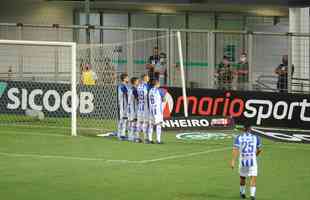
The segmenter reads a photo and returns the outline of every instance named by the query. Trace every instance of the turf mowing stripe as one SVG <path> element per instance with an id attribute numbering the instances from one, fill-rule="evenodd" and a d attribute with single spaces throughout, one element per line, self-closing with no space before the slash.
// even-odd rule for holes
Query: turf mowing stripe
<path id="1" fill-rule="evenodd" d="M 70 135 L 60 134 L 56 134 L 52 133 L 48 134 L 39 133 L 29 132 L 13 131 L 2 131 L 1 130 L 0 135 L 6 134 L 7 135 L 13 134 L 18 135 L 24 135 L 39 136 L 45 136 L 60 137 L 73 137 Z"/>
<path id="2" fill-rule="evenodd" d="M 298 147 L 294 146 L 296 147 L 292 146 L 278 146 L 280 147 L 276 147 L 274 148 L 286 149 L 299 150 L 303 150 L 307 151 L 310 150 L 310 148 L 304 148 Z"/>
<path id="3" fill-rule="evenodd" d="M 230 149 L 231 149 L 231 147 L 227 147 L 225 148 L 213 149 L 199 152 L 195 152 L 186 154 L 171 156 L 164 157 L 155 159 L 136 161 L 124 160 L 109 160 L 101 158 L 94 158 L 82 157 L 64 156 L 50 155 L 30 154 L 8 153 L 10 152 L 0 152 L 1 157 L 2 156 L 13 157 L 26 157 L 30 158 L 49 159 L 66 159 L 70 160 L 91 161 L 99 161 L 111 163 L 118 163 L 139 164 L 144 164 L 157 162 L 162 161 L 188 157 L 217 152 L 224 151 Z"/>
<path id="4" fill-rule="evenodd" d="M 15 124 L 13 125 L 8 123 L 4 123 L 0 125 L 12 126 L 21 127 L 41 128 L 54 129 L 64 129 L 69 130 L 72 128 L 70 127 L 58 126 L 54 126 L 38 125 L 22 124 Z M 79 131 L 80 130 L 86 130 L 103 131 L 113 131 L 113 129 L 101 128 L 100 127 L 96 128 L 77 127 Z"/>

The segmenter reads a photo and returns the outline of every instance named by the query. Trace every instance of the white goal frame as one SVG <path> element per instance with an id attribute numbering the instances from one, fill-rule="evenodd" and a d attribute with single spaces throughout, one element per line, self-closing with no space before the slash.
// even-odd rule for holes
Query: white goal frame
<path id="1" fill-rule="evenodd" d="M 37 41 L 17 40 L 0 40 L 0 46 L 1 44 L 8 45 L 22 45 L 41 46 L 62 47 L 67 47 L 71 48 L 71 92 L 72 96 L 71 101 L 72 105 L 71 118 L 71 136 L 77 136 L 77 89 L 76 91 L 77 78 L 76 71 L 77 73 L 76 67 L 77 69 L 76 62 L 77 58 L 76 53 L 76 43 L 72 42 L 62 42 L 42 41 Z"/>

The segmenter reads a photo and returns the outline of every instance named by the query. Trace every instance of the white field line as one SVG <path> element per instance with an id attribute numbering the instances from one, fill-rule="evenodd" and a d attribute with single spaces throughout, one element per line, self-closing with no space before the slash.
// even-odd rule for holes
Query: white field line
<path id="1" fill-rule="evenodd" d="M 226 147 L 224 148 L 212 149 L 204 151 L 198 152 L 189 153 L 185 154 L 178 155 L 174 155 L 160 158 L 147 160 L 137 161 L 138 163 L 143 164 L 156 162 L 168 160 L 183 158 L 187 158 L 188 157 L 200 155 L 213 153 L 215 152 L 219 152 L 232 149 L 231 147 Z"/>
<path id="2" fill-rule="evenodd" d="M 38 125 L 22 124 L 14 124 L 4 123 L 0 125 L 14 126 L 19 127 L 24 127 L 31 128 L 29 127 L 34 128 L 32 127 L 39 128 L 56 129 L 62 129 L 69 130 L 71 129 L 71 125 L 67 126 L 68 127 L 62 126 L 55 126 L 47 125 L 49 126 L 43 125 Z M 112 131 L 114 130 L 103 128 L 94 128 L 86 127 L 88 128 L 84 127 L 78 127 L 77 126 L 78 130 L 85 130 L 102 131 Z"/>
<path id="3" fill-rule="evenodd" d="M 100 158 L 82 157 L 66 156 L 50 155 L 30 154 L 25 154 L 4 152 L 0 152 L 0 156 L 15 157 L 20 157 L 44 159 L 65 159 L 69 160 L 90 161 L 100 161 L 110 163 L 118 163 L 139 164 L 144 164 L 158 162 L 168 160 L 172 160 L 174 159 L 185 158 L 200 155 L 207 154 L 224 151 L 232 148 L 230 147 L 225 147 L 227 148 L 222 148 L 206 150 L 207 151 L 196 152 L 178 155 L 163 157 L 155 159 L 137 161 L 123 160 L 111 160 Z"/>
<path id="4" fill-rule="evenodd" d="M 70 135 L 56 134 L 52 133 L 50 134 L 38 133 L 34 132 L 30 132 L 14 131 L 2 131 L 4 132 L 0 132 L 0 135 L 5 135 L 3 134 L 8 135 L 14 134 L 17 135 L 24 135 L 39 136 L 44 136 L 59 137 L 71 137 Z"/>

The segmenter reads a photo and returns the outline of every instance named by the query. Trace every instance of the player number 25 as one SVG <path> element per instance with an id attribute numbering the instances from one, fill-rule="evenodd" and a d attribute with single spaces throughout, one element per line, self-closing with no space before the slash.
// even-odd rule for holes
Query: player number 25
<path id="1" fill-rule="evenodd" d="M 242 153 L 253 153 L 254 149 L 254 146 L 253 141 L 243 141 L 241 144 L 242 149 Z"/>

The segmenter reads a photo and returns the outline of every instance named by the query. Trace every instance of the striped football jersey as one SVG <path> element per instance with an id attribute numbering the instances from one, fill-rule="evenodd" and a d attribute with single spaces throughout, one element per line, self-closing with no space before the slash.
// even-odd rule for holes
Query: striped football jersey
<path id="1" fill-rule="evenodd" d="M 234 142 L 234 147 L 239 149 L 239 166 L 242 167 L 250 167 L 257 166 L 257 158 L 256 154 L 259 148 L 260 149 L 262 147 L 261 140 L 258 136 L 254 135 L 249 132 L 246 132 L 242 134 L 237 136 Z"/>

